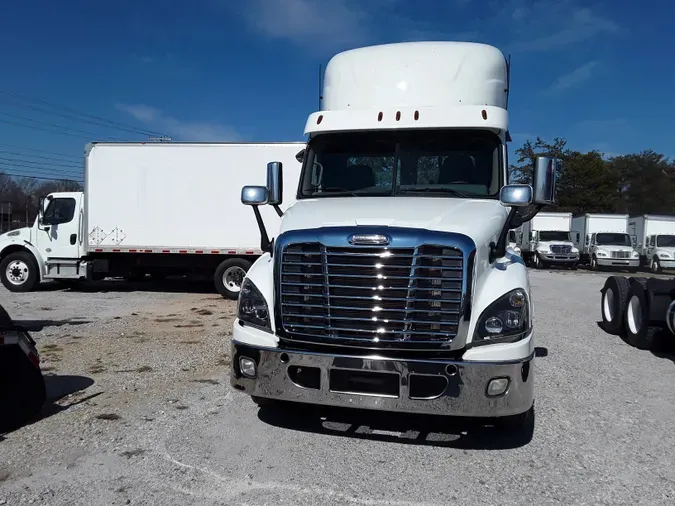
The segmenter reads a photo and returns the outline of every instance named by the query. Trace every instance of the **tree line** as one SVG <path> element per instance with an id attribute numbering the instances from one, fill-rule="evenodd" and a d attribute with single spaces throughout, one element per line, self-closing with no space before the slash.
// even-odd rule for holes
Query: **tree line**
<path id="1" fill-rule="evenodd" d="M 531 177 L 534 160 L 537 155 L 545 155 L 557 157 L 562 160 L 560 172 L 557 176 L 557 206 L 546 210 L 579 213 L 593 213 L 597 212 L 639 214 L 675 214 L 675 163 L 662 154 L 647 149 L 638 153 L 607 157 L 598 151 L 581 152 L 568 148 L 566 140 L 561 138 L 554 138 L 552 142 L 548 142 L 538 137 L 535 141 L 528 140 L 519 148 L 515 150 L 516 163 L 510 166 L 510 183 L 531 183 Z"/>
<path id="2" fill-rule="evenodd" d="M 15 228 L 33 222 L 37 213 L 39 198 L 52 192 L 65 191 L 82 191 L 83 187 L 79 182 L 64 180 L 46 180 L 27 177 L 16 178 L 0 172 L 0 212 L 1 216 L 0 225 L 1 232 L 6 232 L 8 227 Z M 8 214 L 11 209 L 11 222 Z"/>

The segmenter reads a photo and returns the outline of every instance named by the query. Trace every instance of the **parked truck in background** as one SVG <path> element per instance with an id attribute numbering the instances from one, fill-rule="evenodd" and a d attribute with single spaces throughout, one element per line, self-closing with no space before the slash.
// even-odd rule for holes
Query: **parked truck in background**
<path id="1" fill-rule="evenodd" d="M 575 242 L 581 253 L 581 262 L 590 265 L 591 270 L 597 270 L 604 267 L 609 267 L 628 270 L 634 272 L 638 271 L 640 264 L 638 252 L 634 249 L 631 237 L 628 233 L 628 214 L 621 214 L 586 213 L 572 218 L 572 229 Z"/>
<path id="2" fill-rule="evenodd" d="M 527 270 L 521 258 L 507 249 L 508 232 L 534 216 L 544 206 L 553 203 L 558 159 L 537 157 L 532 185 L 507 185 L 507 160 L 509 67 L 501 51 L 489 45 L 457 42 L 410 42 L 358 48 L 335 55 L 325 69 L 322 109 L 309 115 L 304 131 L 308 138 L 295 202 L 284 212 L 277 236 L 271 239 L 263 224 L 261 231 L 262 256 L 251 266 L 243 283 L 233 327 L 231 385 L 260 404 L 282 401 L 405 412 L 491 418 L 507 425 L 522 425 L 532 418 L 534 398 L 533 369 L 534 348 L 533 307 Z M 269 184 L 242 187 L 241 200 L 257 214 L 265 204 L 281 204 L 283 163 L 268 163 Z"/>
<path id="3" fill-rule="evenodd" d="M 638 216 L 633 216 L 628 219 L 628 233 L 634 238 L 634 244 L 640 255 L 641 264 L 649 267 L 652 272 L 657 273 L 665 269 L 675 269 L 675 216 L 645 214 Z"/>
<path id="4" fill-rule="evenodd" d="M 241 186 L 252 181 L 265 185 L 267 176 L 264 166 L 270 158 L 284 161 L 287 185 L 297 184 L 301 164 L 296 157 L 305 144 L 295 143 L 94 143 L 86 147 L 84 192 L 51 193 L 40 203 L 38 215 L 32 227 L 14 230 L 0 236 L 0 278 L 6 288 L 16 293 L 34 290 L 43 280 L 95 280 L 110 276 L 120 276 L 132 279 L 196 273 L 211 276 L 219 293 L 233 299 L 237 298 L 243 277 L 253 261 L 261 254 L 257 221 L 240 202 Z M 279 226 L 281 208 L 263 210 L 263 217 L 272 229 Z M 293 192 L 289 192 L 284 201 L 287 207 L 295 199 Z"/>
<path id="5" fill-rule="evenodd" d="M 580 259 L 579 250 L 573 244 L 571 232 L 572 213 L 564 212 L 541 212 L 531 220 L 522 225 L 522 254 L 525 261 L 532 264 L 537 268 L 544 268 L 548 266 L 564 266 L 576 268 Z"/>
<path id="6" fill-rule="evenodd" d="M 522 231 L 518 230 L 510 230 L 508 234 L 508 247 L 513 249 L 520 256 L 522 253 L 520 245 L 522 241 Z"/>

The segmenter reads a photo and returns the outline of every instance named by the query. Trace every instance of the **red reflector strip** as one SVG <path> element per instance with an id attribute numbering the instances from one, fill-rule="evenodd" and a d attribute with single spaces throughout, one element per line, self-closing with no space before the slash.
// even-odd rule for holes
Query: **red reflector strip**
<path id="1" fill-rule="evenodd" d="M 179 253 L 187 253 L 187 250 L 179 250 Z"/>
<path id="2" fill-rule="evenodd" d="M 102 252 L 105 250 L 98 248 L 100 249 L 95 249 L 95 252 Z"/>
<path id="3" fill-rule="evenodd" d="M 217 250 L 212 250 L 211 253 L 214 254 L 219 254 L 219 251 Z"/>
<path id="4" fill-rule="evenodd" d="M 205 252 L 202 250 L 195 250 L 196 255 L 197 254 L 201 254 Z"/>
<path id="5" fill-rule="evenodd" d="M 137 250 L 135 249 L 130 249 L 127 251 L 132 252 L 137 252 Z"/>
<path id="6" fill-rule="evenodd" d="M 161 253 L 170 253 L 170 250 L 166 249 L 161 251 L 163 252 Z"/>
<path id="7" fill-rule="evenodd" d="M 112 249 L 113 252 L 119 252 L 122 250 L 118 249 Z"/>
<path id="8" fill-rule="evenodd" d="M 152 253 L 152 250 L 151 249 L 150 249 L 143 250 L 147 253 Z"/>
<path id="9" fill-rule="evenodd" d="M 245 254 L 247 255 L 251 255 L 255 253 L 252 251 L 246 251 Z"/>

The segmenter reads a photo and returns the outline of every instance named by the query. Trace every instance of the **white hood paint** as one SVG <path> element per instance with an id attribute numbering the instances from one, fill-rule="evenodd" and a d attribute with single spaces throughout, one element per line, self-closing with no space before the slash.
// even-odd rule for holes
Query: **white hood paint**
<path id="1" fill-rule="evenodd" d="M 279 233 L 287 231 L 325 227 L 366 225 L 375 226 L 419 228 L 434 231 L 462 233 L 473 239 L 478 248 L 487 243 L 499 233 L 508 214 L 508 210 L 497 200 L 419 197 L 344 197 L 297 200 L 284 214 Z"/>

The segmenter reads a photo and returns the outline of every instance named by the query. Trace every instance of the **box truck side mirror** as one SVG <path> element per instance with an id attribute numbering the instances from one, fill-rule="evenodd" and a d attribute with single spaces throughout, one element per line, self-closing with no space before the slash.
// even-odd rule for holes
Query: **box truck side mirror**
<path id="1" fill-rule="evenodd" d="M 500 193 L 500 201 L 502 205 L 509 207 L 522 207 L 530 205 L 532 201 L 532 187 L 528 185 L 512 184 L 514 185 L 506 185 L 501 188 Z"/>
<path id="2" fill-rule="evenodd" d="M 536 156 L 533 174 L 533 203 L 541 206 L 554 205 L 556 202 L 556 183 L 557 175 L 561 167 L 561 160 L 552 157 L 544 156 Z"/>

